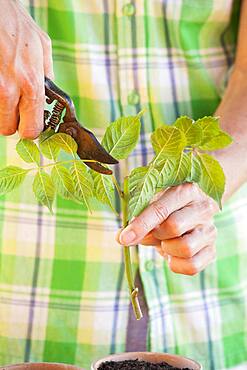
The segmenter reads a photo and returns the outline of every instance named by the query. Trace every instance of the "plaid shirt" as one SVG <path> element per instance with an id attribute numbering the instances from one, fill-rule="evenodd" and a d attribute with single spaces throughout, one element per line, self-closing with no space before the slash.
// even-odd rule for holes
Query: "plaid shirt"
<path id="1" fill-rule="evenodd" d="M 149 133 L 162 122 L 172 122 L 177 116 L 186 114 L 195 118 L 213 113 L 221 99 L 228 71 L 234 59 L 239 13 L 239 1 L 225 0 L 200 1 L 196 0 L 84 0 L 23 0 L 24 5 L 44 30 L 48 32 L 53 41 L 53 55 L 57 83 L 70 93 L 75 102 L 80 120 L 100 135 L 109 122 L 122 115 L 136 114 L 144 105 L 149 109 L 144 118 L 140 145 L 130 159 L 130 166 L 144 165 L 152 153 L 149 141 Z M 120 223 L 107 208 L 95 203 L 95 210 L 92 215 L 79 205 L 57 198 L 55 216 L 51 216 L 47 210 L 37 205 L 32 195 L 30 178 L 26 188 L 22 187 L 10 195 L 0 198 L 0 365 L 28 361 L 52 361 L 74 363 L 88 369 L 92 360 L 111 353 L 124 351 L 128 316 L 129 299 L 124 274 L 122 252 L 115 242 L 115 235 Z M 133 250 L 134 262 L 139 264 L 150 316 L 147 350 L 176 353 L 190 357 L 202 363 L 205 370 L 247 369 L 247 273 L 247 187 L 243 186 L 215 219 L 218 230 L 217 261 L 196 277 L 181 276 L 170 272 L 163 260 L 152 247 L 139 247 L 138 251 Z M 17 136 L 0 139 L 0 165 L 20 164 L 14 149 Z M 122 171 L 121 165 L 116 171 L 118 178 Z"/>

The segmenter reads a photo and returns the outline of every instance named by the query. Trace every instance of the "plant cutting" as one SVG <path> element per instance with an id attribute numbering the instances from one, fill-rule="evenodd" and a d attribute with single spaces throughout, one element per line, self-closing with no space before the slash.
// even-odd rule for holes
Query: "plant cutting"
<path id="1" fill-rule="evenodd" d="M 126 227 L 131 219 L 139 215 L 149 203 L 158 191 L 187 182 L 196 182 L 201 189 L 218 203 L 220 208 L 225 185 L 225 178 L 223 170 L 215 158 L 207 153 L 228 146 L 232 141 L 231 137 L 220 128 L 218 117 L 205 117 L 195 121 L 188 117 L 184 116 L 179 118 L 170 126 L 164 124 L 157 128 L 151 135 L 151 141 L 154 151 L 154 155 L 151 161 L 146 166 L 134 168 L 131 172 L 126 174 L 122 183 L 113 175 L 100 174 L 87 167 L 88 159 L 79 159 L 77 155 L 77 145 L 72 137 L 64 133 L 57 133 L 53 130 L 49 129 L 42 133 L 37 142 L 25 139 L 20 139 L 16 146 L 17 153 L 26 164 L 24 168 L 13 166 L 8 166 L 0 170 L 0 195 L 7 194 L 22 184 L 28 174 L 33 174 L 33 192 L 38 202 L 53 212 L 53 205 L 56 194 L 70 200 L 81 203 L 91 209 L 90 200 L 94 197 L 106 204 L 115 212 L 114 199 L 115 190 L 121 202 L 122 226 Z M 138 143 L 140 133 L 142 112 L 135 116 L 121 117 L 108 125 L 101 143 L 108 153 L 118 160 L 126 160 Z M 129 247 L 124 246 L 124 258 L 126 275 L 132 304 L 137 320 L 141 319 L 142 315 L 138 300 L 138 289 L 135 285 L 132 272 Z M 61 151 L 67 154 L 66 159 L 61 157 Z M 50 161 L 43 163 L 42 156 Z"/>

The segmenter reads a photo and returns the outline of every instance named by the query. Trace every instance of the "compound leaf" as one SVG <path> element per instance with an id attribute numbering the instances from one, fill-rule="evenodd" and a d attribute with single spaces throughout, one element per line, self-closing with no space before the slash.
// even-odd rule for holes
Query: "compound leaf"
<path id="1" fill-rule="evenodd" d="M 53 137 L 57 134 L 54 134 L 41 141 L 40 140 L 40 145 L 39 145 L 41 153 L 47 158 L 56 161 L 58 157 L 60 151 L 60 147 L 55 143 Z"/>
<path id="2" fill-rule="evenodd" d="M 136 116 L 121 117 L 115 121 L 110 124 L 107 128 L 104 136 L 102 142 L 103 147 L 116 159 L 126 159 L 135 147 L 138 141 L 140 133 L 141 122 L 140 121 L 140 114 Z"/>
<path id="3" fill-rule="evenodd" d="M 73 155 L 76 154 L 78 146 L 74 139 L 71 136 L 64 133 L 56 133 L 43 140 L 40 144 L 40 149 L 43 155 L 48 158 L 51 159 L 56 160 L 60 151 L 60 149 L 64 150 L 65 152 Z"/>
<path id="4" fill-rule="evenodd" d="M 67 153 L 70 154 L 76 154 L 77 152 L 78 146 L 76 142 L 70 135 L 63 133 L 58 133 L 54 135 L 50 138 L 53 140 L 54 144 L 58 146 Z"/>
<path id="5" fill-rule="evenodd" d="M 181 130 L 184 134 L 186 138 L 187 143 L 185 144 L 188 146 L 195 145 L 201 142 L 202 138 L 202 129 L 200 125 L 193 123 L 193 120 L 186 116 L 182 116 L 177 119 L 174 125 L 176 127 Z"/>
<path id="6" fill-rule="evenodd" d="M 88 201 L 89 198 L 93 197 L 93 188 L 94 186 L 93 179 L 90 173 L 87 169 L 84 163 L 78 161 L 74 161 L 71 168 L 70 169 L 71 176 L 74 184 L 75 191 L 74 195 L 76 199 L 84 204 L 89 208 Z"/>
<path id="7" fill-rule="evenodd" d="M 20 139 L 17 144 L 16 146 L 16 150 L 20 157 L 27 163 L 35 163 L 39 164 L 40 162 L 40 152 L 37 146 L 32 140 L 26 139 Z"/>
<path id="8" fill-rule="evenodd" d="M 111 209 L 115 212 L 114 205 L 114 185 L 111 176 L 99 174 L 100 173 L 93 172 L 92 175 L 93 175 L 94 185 L 94 191 L 96 199 L 105 204 L 109 205 Z"/>
<path id="9" fill-rule="evenodd" d="M 19 167 L 13 166 L 8 166 L 1 170 L 0 171 L 0 195 L 3 195 L 10 192 L 18 187 L 24 180 L 29 170 L 26 170 Z"/>
<path id="10" fill-rule="evenodd" d="M 129 202 L 129 219 L 140 214 L 143 209 L 147 206 L 154 195 L 156 190 L 157 182 L 158 182 L 159 174 L 158 170 L 151 166 L 149 167 L 142 167 L 136 168 L 130 173 L 129 180 L 129 195 L 130 193 Z"/>
<path id="11" fill-rule="evenodd" d="M 72 177 L 68 169 L 61 165 L 57 164 L 52 168 L 51 175 L 52 181 L 55 187 L 55 189 L 58 193 L 60 195 L 64 198 L 66 199 L 70 199 L 75 200 L 74 194 L 74 190 L 75 191 Z"/>
<path id="12" fill-rule="evenodd" d="M 181 152 L 180 156 L 178 158 L 174 159 L 167 159 L 164 163 L 162 167 L 160 168 L 159 175 L 158 187 L 159 189 L 177 185 L 184 183 L 186 181 L 188 181 L 188 177 L 190 176 L 191 170 L 191 153 L 189 153 Z"/>
<path id="13" fill-rule="evenodd" d="M 190 164 L 191 169 L 190 173 L 187 179 L 188 182 L 194 182 L 198 183 L 200 181 L 201 175 L 201 169 L 200 162 L 196 156 L 191 153 L 190 160 L 191 158 L 191 166 Z"/>
<path id="14" fill-rule="evenodd" d="M 154 150 L 156 154 L 155 162 L 156 162 L 155 166 L 161 166 L 167 158 L 175 158 L 179 157 L 186 144 L 186 137 L 182 131 L 175 127 L 166 126 L 162 126 L 154 131 L 154 132 L 151 136 L 151 140 Z"/>
<path id="15" fill-rule="evenodd" d="M 233 140 L 231 136 L 225 132 L 221 131 L 219 131 L 219 133 L 211 138 L 210 140 L 204 142 L 204 144 L 198 146 L 199 149 L 204 150 L 210 151 L 214 150 L 218 150 L 224 148 L 228 146 L 232 143 Z"/>
<path id="16" fill-rule="evenodd" d="M 39 170 L 35 176 L 34 178 L 33 185 L 33 191 L 36 198 L 38 202 L 45 206 L 49 209 L 51 213 L 53 213 L 52 209 L 52 205 L 54 201 L 55 195 L 55 189 L 52 181 L 50 175 L 44 172 Z"/>
<path id="17" fill-rule="evenodd" d="M 55 134 L 55 133 L 54 129 L 51 129 L 50 127 L 45 130 L 46 131 L 41 132 L 41 133 L 38 138 L 39 144 L 40 144 L 45 140 Z"/>
<path id="18" fill-rule="evenodd" d="M 158 189 L 160 190 L 170 186 L 173 184 L 174 170 L 176 164 L 176 160 L 175 159 L 167 158 L 163 163 L 161 167 L 157 168 L 159 172 L 159 176 L 157 186 Z"/>
<path id="19" fill-rule="evenodd" d="M 202 131 L 202 139 L 200 145 L 202 145 L 209 141 L 215 136 L 219 134 L 220 130 L 219 119 L 218 117 L 206 116 L 202 118 L 197 120 L 195 123 L 195 125 L 197 125 L 201 127 Z"/>
<path id="20" fill-rule="evenodd" d="M 211 197 L 218 203 L 221 209 L 221 199 L 224 192 L 225 184 L 225 176 L 223 171 L 220 165 L 217 160 L 216 160 L 211 156 L 207 154 L 200 154 L 196 157 L 200 163 L 201 171 L 201 175 L 198 183 L 200 187 L 205 193 Z"/>
<path id="21" fill-rule="evenodd" d="M 191 153 L 187 153 L 183 152 L 180 155 L 180 156 L 175 162 L 173 170 L 172 184 L 173 186 L 181 184 L 185 182 L 190 175 L 191 171 Z"/>

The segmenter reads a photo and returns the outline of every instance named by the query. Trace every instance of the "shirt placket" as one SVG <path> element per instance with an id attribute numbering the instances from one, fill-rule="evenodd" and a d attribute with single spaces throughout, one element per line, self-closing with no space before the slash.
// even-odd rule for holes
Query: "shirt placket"
<path id="1" fill-rule="evenodd" d="M 141 102 L 139 89 L 138 88 L 136 78 L 137 72 L 136 59 L 137 61 L 136 50 L 133 46 L 133 22 L 136 15 L 137 8 L 134 2 L 124 0 L 122 1 L 117 1 L 117 5 L 116 13 L 117 17 L 118 59 L 119 96 L 123 109 L 123 115 L 132 115 L 136 114 Z"/>

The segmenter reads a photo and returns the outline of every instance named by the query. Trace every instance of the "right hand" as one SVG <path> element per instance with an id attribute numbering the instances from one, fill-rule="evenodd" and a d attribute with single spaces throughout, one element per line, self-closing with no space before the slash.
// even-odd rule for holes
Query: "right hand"
<path id="1" fill-rule="evenodd" d="M 1 15 L 0 20 L 0 122 L 0 135 L 13 135 L 18 129 L 20 137 L 33 139 L 37 137 L 43 129 L 43 121 L 45 97 L 44 84 L 44 75 L 53 79 L 53 74 L 51 42 L 47 34 L 42 31 L 36 24 L 18 1 L 10 0 L 0 0 Z"/>

